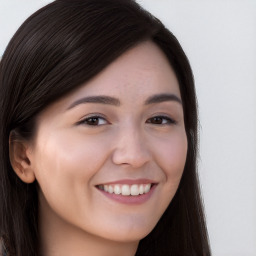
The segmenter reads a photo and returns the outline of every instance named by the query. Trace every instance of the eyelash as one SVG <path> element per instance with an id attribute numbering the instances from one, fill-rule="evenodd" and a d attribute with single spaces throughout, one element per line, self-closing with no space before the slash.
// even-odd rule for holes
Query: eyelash
<path id="1" fill-rule="evenodd" d="M 105 118 L 99 115 L 93 115 L 88 117 L 87 117 L 76 124 L 80 125 L 97 126 L 105 125 L 106 124 L 110 124 Z M 177 123 L 175 120 L 167 116 L 159 115 L 158 115 L 148 119 L 146 122 L 147 123 L 155 125 L 173 125 Z M 101 123 L 100 125 L 99 121 L 100 119 L 105 123 Z M 94 122 L 92 123 L 90 125 L 90 122 Z M 165 120 L 164 124 L 163 121 L 163 120 Z M 161 123 L 158 122 L 161 121 Z M 155 122 L 157 123 L 154 123 Z"/>
<path id="2" fill-rule="evenodd" d="M 146 123 L 150 123 L 156 125 L 173 125 L 177 123 L 175 120 L 167 116 L 162 115 L 158 115 L 156 116 L 155 116 L 147 120 Z M 153 123 L 152 120 L 156 120 L 155 121 L 158 122 L 157 120 L 159 120 L 159 119 L 163 121 L 163 120 L 167 120 L 163 123 Z"/>
<path id="3" fill-rule="evenodd" d="M 109 124 L 109 122 L 103 117 L 99 115 L 94 115 L 87 117 L 82 120 L 78 122 L 78 125 L 83 124 L 83 125 L 94 126 L 100 126 L 105 124 Z M 100 119 L 104 120 L 104 124 L 99 124 L 99 119 Z M 94 123 L 95 124 L 90 124 L 88 123 L 92 121 L 95 122 L 96 120 L 96 124 Z"/>

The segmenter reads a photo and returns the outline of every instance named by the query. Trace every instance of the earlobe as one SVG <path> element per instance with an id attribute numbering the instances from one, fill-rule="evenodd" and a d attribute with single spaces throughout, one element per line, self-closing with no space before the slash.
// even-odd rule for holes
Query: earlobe
<path id="1" fill-rule="evenodd" d="M 9 155 L 11 164 L 13 169 L 18 176 L 23 182 L 28 183 L 33 183 L 35 180 L 35 175 L 32 167 L 30 158 L 29 153 L 29 148 L 28 143 L 24 142 L 26 141 L 20 140 L 12 139 L 10 135 L 9 146 Z"/>

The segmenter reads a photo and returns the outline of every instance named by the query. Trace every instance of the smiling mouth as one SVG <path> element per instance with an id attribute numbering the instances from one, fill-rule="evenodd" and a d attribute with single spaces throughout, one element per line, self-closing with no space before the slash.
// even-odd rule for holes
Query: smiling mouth
<path id="1" fill-rule="evenodd" d="M 110 194 L 113 194 L 125 196 L 137 196 L 149 193 L 149 192 L 151 189 L 155 184 L 147 183 L 149 184 L 134 184 L 130 185 L 126 184 L 110 184 L 106 185 L 102 184 L 96 186 L 98 189 L 106 192 Z"/>

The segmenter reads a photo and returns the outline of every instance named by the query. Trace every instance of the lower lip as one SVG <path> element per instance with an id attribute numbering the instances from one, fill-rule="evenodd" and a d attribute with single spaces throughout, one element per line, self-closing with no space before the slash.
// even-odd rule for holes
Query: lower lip
<path id="1" fill-rule="evenodd" d="M 154 192 L 156 187 L 155 183 L 151 188 L 149 192 L 148 193 L 136 196 L 127 196 L 119 195 L 112 193 L 113 194 L 103 191 L 105 190 L 98 189 L 99 191 L 107 197 L 111 199 L 120 203 L 127 204 L 142 204 L 149 200 L 150 198 Z"/>

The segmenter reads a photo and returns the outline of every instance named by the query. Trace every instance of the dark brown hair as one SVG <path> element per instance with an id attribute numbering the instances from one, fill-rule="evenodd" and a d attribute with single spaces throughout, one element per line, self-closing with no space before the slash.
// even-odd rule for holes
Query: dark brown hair
<path id="1" fill-rule="evenodd" d="M 11 40 L 0 63 L 0 213 L 0 235 L 10 255 L 14 256 L 35 256 L 40 255 L 39 247 L 38 216 L 38 195 L 36 182 L 27 185 L 19 179 L 12 169 L 9 158 L 9 140 L 10 132 L 15 130 L 18 135 L 25 139 L 31 139 L 35 131 L 35 121 L 37 116 L 47 105 L 80 86 L 97 74 L 109 64 L 128 49 L 145 40 L 151 40 L 165 53 L 178 79 L 183 105 L 185 126 L 188 142 L 188 151 L 186 163 L 181 182 L 175 196 L 160 220 L 152 232 L 140 242 L 136 256 L 209 256 L 210 252 L 197 173 L 197 147 L 198 143 L 197 118 L 197 107 L 193 76 L 188 60 L 179 43 L 173 34 L 165 28 L 161 22 L 143 9 L 135 1 L 129 0 L 57 0 L 39 10 L 26 20 L 18 30 Z"/>

